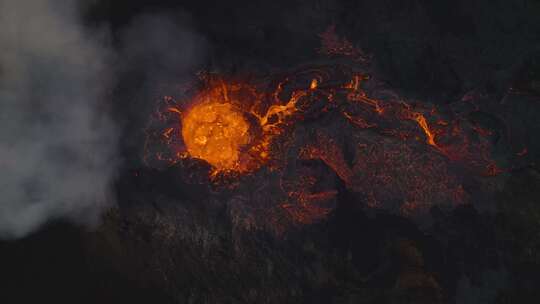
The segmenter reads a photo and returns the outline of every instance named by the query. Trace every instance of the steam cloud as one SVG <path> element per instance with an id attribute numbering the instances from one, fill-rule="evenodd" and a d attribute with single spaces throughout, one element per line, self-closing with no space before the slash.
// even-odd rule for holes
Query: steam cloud
<path id="1" fill-rule="evenodd" d="M 105 97 L 110 73 L 107 60 L 109 53 L 95 38 L 84 31 L 77 14 L 77 7 L 68 4 L 73 2 L 46 0 L 20 1 L 16 0 L 0 0 L 0 223 L 0 238 L 15 238 L 24 236 L 52 219 L 64 218 L 83 224 L 94 224 L 105 204 L 110 203 L 109 187 L 115 172 L 113 159 L 116 152 L 116 130 L 106 110 Z"/>

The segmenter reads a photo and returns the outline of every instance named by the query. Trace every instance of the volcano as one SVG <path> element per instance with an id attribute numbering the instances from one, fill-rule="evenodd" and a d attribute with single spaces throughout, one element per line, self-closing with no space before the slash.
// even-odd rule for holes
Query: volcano
<path id="1" fill-rule="evenodd" d="M 540 269 L 539 144 L 535 134 L 539 131 L 540 69 L 538 5 L 531 1 L 509 4 L 484 1 L 431 3 L 424 1 L 322 1 L 191 3 L 168 1 L 103 1 L 83 2 L 83 25 L 89 32 L 106 29 L 108 34 L 100 37 L 112 51 L 116 81 L 106 97 L 106 107 L 119 130 L 118 166 L 112 187 L 114 202 L 103 213 L 99 223 L 88 229 L 53 219 L 33 236 L 0 244 L 8 260 L 29 263 L 27 268 L 6 262 L 10 290 L 19 285 L 30 286 L 52 300 L 60 294 L 55 286 L 68 286 L 58 301 L 92 303 L 446 303 L 536 303 Z M 36 301 L 32 296 L 9 293 L 12 303 Z M 43 274 L 42 280 L 32 278 L 34 273 Z"/>

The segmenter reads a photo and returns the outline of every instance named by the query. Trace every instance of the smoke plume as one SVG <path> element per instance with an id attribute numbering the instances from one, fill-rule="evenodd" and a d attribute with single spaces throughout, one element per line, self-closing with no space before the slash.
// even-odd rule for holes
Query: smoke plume
<path id="1" fill-rule="evenodd" d="M 116 147 L 116 132 L 113 122 L 107 114 L 106 95 L 111 73 L 108 62 L 109 53 L 96 36 L 88 33 L 84 30 L 77 13 L 77 8 L 68 1 L 40 0 L 27 1 L 9 0 L 0 0 L 0 238 L 15 238 L 24 236 L 51 220 L 66 219 L 82 224 L 91 224 L 95 222 L 104 206 L 110 203 L 110 184 L 115 173 L 114 158 Z"/>

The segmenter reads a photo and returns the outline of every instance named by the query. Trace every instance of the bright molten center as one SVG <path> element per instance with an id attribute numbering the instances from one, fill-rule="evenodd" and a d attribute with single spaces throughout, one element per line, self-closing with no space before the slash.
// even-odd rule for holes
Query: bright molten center
<path id="1" fill-rule="evenodd" d="M 182 135 L 188 151 L 191 157 L 203 159 L 216 168 L 222 170 L 234 169 L 237 168 L 241 146 L 249 143 L 249 125 L 241 113 L 234 108 L 231 104 L 223 103 L 205 103 L 193 107 L 183 119 Z"/>

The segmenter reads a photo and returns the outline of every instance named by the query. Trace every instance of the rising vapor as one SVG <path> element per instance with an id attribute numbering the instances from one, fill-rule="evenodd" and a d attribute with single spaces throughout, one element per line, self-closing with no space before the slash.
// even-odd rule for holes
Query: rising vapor
<path id="1" fill-rule="evenodd" d="M 0 238 L 16 238 L 24 236 L 51 220 L 66 219 L 82 224 L 94 224 L 105 206 L 111 202 L 110 185 L 115 172 L 114 157 L 116 150 L 116 129 L 106 109 L 105 94 L 111 82 L 108 62 L 109 52 L 96 38 L 83 30 L 75 5 L 69 5 L 70 1 L 38 0 L 29 1 L 9 0 L 0 0 Z"/>

